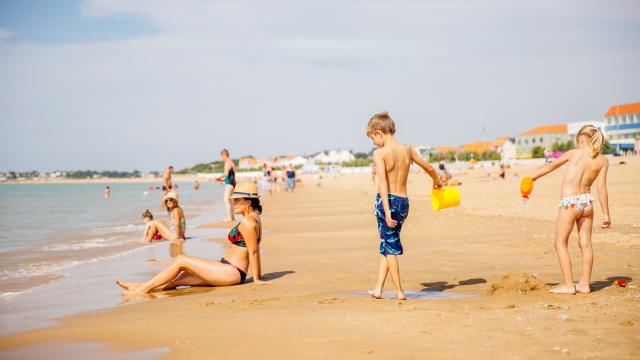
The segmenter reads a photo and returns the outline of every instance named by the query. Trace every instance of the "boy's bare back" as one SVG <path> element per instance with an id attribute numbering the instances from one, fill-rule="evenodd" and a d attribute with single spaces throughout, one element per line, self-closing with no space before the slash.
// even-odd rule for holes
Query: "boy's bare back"
<path id="1" fill-rule="evenodd" d="M 383 171 L 378 167 L 379 176 L 387 176 L 388 192 L 390 194 L 407 197 L 407 190 L 406 186 L 410 167 L 412 160 L 412 150 L 409 146 L 395 143 L 387 145 L 374 151 L 374 159 L 379 167 L 378 161 L 381 160 L 383 164 Z M 380 182 L 378 182 L 378 192 L 380 192 Z"/>

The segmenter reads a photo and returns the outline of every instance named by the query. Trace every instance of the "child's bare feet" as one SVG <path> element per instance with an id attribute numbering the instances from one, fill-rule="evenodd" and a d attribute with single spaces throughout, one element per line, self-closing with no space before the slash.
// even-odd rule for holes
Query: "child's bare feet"
<path id="1" fill-rule="evenodd" d="M 576 292 L 581 293 L 585 293 L 583 294 L 589 293 L 591 292 L 590 287 L 588 284 L 586 285 L 579 284 L 575 286 Z"/>
<path id="2" fill-rule="evenodd" d="M 380 290 L 376 291 L 377 290 L 368 290 L 369 295 L 373 298 L 376 299 L 380 299 L 382 298 L 382 294 Z"/>
<path id="3" fill-rule="evenodd" d="M 566 294 L 575 295 L 576 291 L 576 287 L 572 286 L 561 285 L 556 287 L 549 289 L 548 292 L 558 294 Z"/>
<path id="4" fill-rule="evenodd" d="M 406 296 L 405 296 L 404 292 L 399 292 L 398 294 L 397 292 L 396 298 L 397 296 L 397 300 L 407 300 Z"/>

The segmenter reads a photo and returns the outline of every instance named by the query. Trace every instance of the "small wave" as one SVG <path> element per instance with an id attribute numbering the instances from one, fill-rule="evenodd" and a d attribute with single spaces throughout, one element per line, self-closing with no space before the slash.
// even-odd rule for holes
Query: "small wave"
<path id="1" fill-rule="evenodd" d="M 128 224 L 126 225 L 115 226 L 105 227 L 98 227 L 91 230 L 91 233 L 96 234 L 105 234 L 117 232 L 127 232 L 140 231 L 144 230 L 144 224 Z"/>
<path id="2" fill-rule="evenodd" d="M 124 236 L 113 236 L 106 238 L 98 238 L 92 239 L 85 241 L 80 242 L 64 243 L 57 243 L 46 245 L 41 247 L 40 250 L 47 251 L 72 251 L 83 250 L 106 247 L 121 245 L 125 241 L 113 241 L 119 239 L 124 239 Z"/>
<path id="3" fill-rule="evenodd" d="M 28 291 L 23 291 L 13 292 L 9 291 L 9 292 L 0 293 L 0 299 L 10 298 L 13 297 L 26 293 Z"/>
<path id="4" fill-rule="evenodd" d="M 141 250 L 147 247 L 160 245 L 161 243 L 142 246 L 113 254 L 80 260 L 70 260 L 54 262 L 49 262 L 45 261 L 31 264 L 27 264 L 22 268 L 14 270 L 4 270 L 0 271 L 0 280 L 14 279 L 16 278 L 42 276 L 53 274 L 60 274 L 61 271 L 69 269 L 79 265 L 122 256 Z"/>

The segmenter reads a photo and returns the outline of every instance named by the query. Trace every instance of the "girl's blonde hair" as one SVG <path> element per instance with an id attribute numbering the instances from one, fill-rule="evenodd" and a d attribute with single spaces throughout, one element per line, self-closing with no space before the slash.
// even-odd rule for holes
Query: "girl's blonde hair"
<path id="1" fill-rule="evenodd" d="M 604 136 L 600 129 L 591 125 L 584 125 L 576 135 L 576 142 L 578 141 L 579 137 L 584 136 L 587 142 L 588 147 L 591 151 L 591 155 L 594 159 L 600 153 L 603 145 L 604 140 Z"/>

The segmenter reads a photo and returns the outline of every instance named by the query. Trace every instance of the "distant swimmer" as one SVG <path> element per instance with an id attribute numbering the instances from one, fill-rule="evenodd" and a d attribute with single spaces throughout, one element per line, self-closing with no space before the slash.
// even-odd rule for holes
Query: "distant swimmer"
<path id="1" fill-rule="evenodd" d="M 193 185 L 195 191 L 198 191 L 200 187 L 200 184 L 198 180 L 196 180 L 198 179 L 194 180 Z"/>
<path id="2" fill-rule="evenodd" d="M 109 198 L 111 194 L 111 191 L 110 186 L 106 186 L 105 191 L 104 189 L 103 195 L 105 198 Z"/>
<path id="3" fill-rule="evenodd" d="M 249 271 L 251 271 L 254 284 L 261 285 L 272 284 L 263 278 L 262 274 L 260 245 L 262 237 L 262 227 L 260 216 L 262 210 L 255 183 L 240 183 L 232 196 L 234 203 L 234 212 L 242 216 L 242 220 L 232 228 L 227 237 L 230 245 L 223 257 L 218 261 L 183 255 L 176 256 L 171 265 L 161 271 L 149 281 L 142 283 L 129 282 L 121 280 L 116 281 L 117 285 L 123 288 L 125 295 L 138 295 L 156 291 L 170 290 L 180 286 L 227 286 L 243 284 Z"/>
<path id="4" fill-rule="evenodd" d="M 159 240 L 163 238 L 168 240 L 177 241 L 185 240 L 186 225 L 186 221 L 184 213 L 178 203 L 177 195 L 170 191 L 163 199 L 164 205 L 169 213 L 171 221 L 169 225 L 161 220 L 154 220 L 152 215 L 148 210 L 143 213 L 143 218 L 146 224 L 145 228 L 144 237 L 142 240 L 143 243 L 149 243 L 154 240 Z"/>
<path id="5" fill-rule="evenodd" d="M 233 209 L 233 201 L 230 196 L 233 194 L 236 184 L 234 163 L 230 158 L 230 154 L 228 149 L 222 149 L 220 155 L 224 163 L 223 175 L 215 179 L 218 181 L 224 182 L 225 186 L 223 198 L 227 215 L 227 217 L 221 221 L 234 221 L 235 219 Z"/>
<path id="6" fill-rule="evenodd" d="M 168 192 L 173 191 L 172 175 L 173 171 L 173 166 L 169 166 L 167 170 L 164 172 L 163 177 L 163 182 L 162 191 L 163 191 L 161 203 L 161 207 L 164 207 L 164 198 L 167 194 Z"/>

